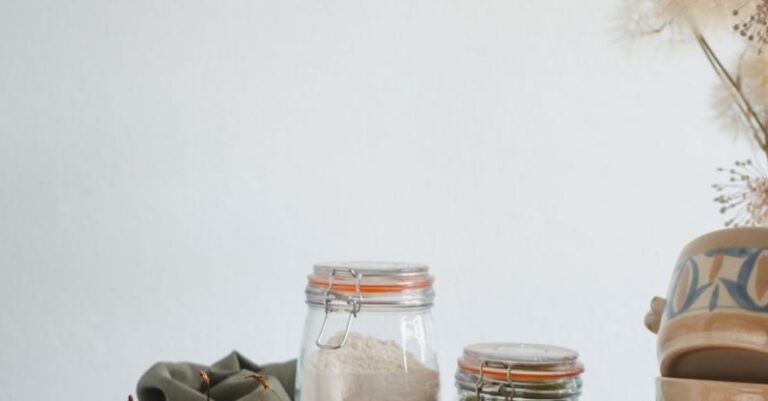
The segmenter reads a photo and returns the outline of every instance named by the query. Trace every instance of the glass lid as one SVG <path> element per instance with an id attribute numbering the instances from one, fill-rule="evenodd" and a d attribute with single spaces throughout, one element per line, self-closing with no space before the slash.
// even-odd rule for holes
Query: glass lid
<path id="1" fill-rule="evenodd" d="M 578 352 L 569 349 L 550 345 L 515 343 L 483 343 L 467 346 L 464 350 L 463 356 L 458 361 L 459 369 L 475 375 L 501 380 L 548 380 L 578 376 L 584 371 L 584 367 L 578 360 Z"/>
<path id="2" fill-rule="evenodd" d="M 348 262 L 319 263 L 314 266 L 313 273 L 308 277 L 309 285 L 326 288 L 331 287 L 336 291 L 347 292 L 354 292 L 358 291 L 362 293 L 393 292 L 413 289 L 430 288 L 434 279 L 429 273 L 429 269 L 426 265 L 415 263 L 381 262 L 369 262 L 355 261 Z"/>
<path id="3" fill-rule="evenodd" d="M 327 308 L 351 306 L 353 311 L 357 306 L 372 307 L 398 307 L 411 308 L 431 306 L 434 298 L 434 291 L 432 287 L 434 277 L 430 275 L 428 266 L 416 263 L 382 262 L 366 262 L 355 261 L 345 262 L 321 263 L 314 265 L 313 272 L 309 275 L 306 289 L 307 303 L 315 305 L 323 305 Z"/>

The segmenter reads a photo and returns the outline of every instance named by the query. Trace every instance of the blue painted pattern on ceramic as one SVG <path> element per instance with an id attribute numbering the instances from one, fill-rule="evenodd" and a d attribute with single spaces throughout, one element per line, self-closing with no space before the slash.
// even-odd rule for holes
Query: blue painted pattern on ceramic
<path id="1" fill-rule="evenodd" d="M 664 318 L 669 320 L 688 313 L 714 313 L 721 310 L 739 309 L 757 313 L 768 313 L 768 248 L 716 248 L 699 255 L 681 258 L 674 271 Z"/>

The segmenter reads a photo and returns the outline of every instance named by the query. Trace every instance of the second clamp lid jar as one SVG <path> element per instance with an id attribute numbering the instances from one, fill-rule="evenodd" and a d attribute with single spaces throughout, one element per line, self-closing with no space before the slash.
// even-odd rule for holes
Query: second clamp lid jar
<path id="1" fill-rule="evenodd" d="M 485 343 L 467 346 L 458 362 L 458 369 L 455 377 L 460 401 L 503 400 L 507 401 L 530 400 L 576 401 L 581 393 L 582 382 L 580 376 L 584 370 L 576 352 L 565 348 L 545 345 L 508 343 Z"/>

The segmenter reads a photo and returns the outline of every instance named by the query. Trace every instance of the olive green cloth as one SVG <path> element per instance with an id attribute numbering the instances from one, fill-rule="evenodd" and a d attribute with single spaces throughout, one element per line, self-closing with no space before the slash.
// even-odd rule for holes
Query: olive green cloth
<path id="1" fill-rule="evenodd" d="M 199 375 L 199 370 L 206 370 L 211 382 L 210 396 L 213 401 L 289 401 L 293 399 L 296 364 L 295 360 L 283 363 L 260 366 L 250 361 L 236 352 L 233 352 L 211 366 L 189 363 L 158 362 L 142 375 L 137 385 L 137 393 L 139 401 L 206 401 L 205 387 Z M 255 373 L 266 376 L 270 386 L 274 391 L 265 391 L 262 385 L 252 378 L 246 378 Z"/>

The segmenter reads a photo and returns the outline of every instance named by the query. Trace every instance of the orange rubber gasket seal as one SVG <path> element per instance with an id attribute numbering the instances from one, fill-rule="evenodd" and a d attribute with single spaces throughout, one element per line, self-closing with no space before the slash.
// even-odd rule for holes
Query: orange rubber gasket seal
<path id="1" fill-rule="evenodd" d="M 395 285 L 360 285 L 360 293 L 379 293 L 398 292 L 413 289 L 418 289 L 431 287 L 434 280 L 431 279 L 425 280 Z M 343 292 L 356 292 L 356 285 L 335 281 L 332 286 L 332 290 Z M 327 288 L 329 284 L 328 280 L 324 280 L 309 278 L 309 283 L 310 285 L 322 288 Z"/>
<path id="2" fill-rule="evenodd" d="M 535 373 L 522 373 L 518 371 L 511 371 L 508 376 L 506 370 L 502 370 L 491 368 L 483 368 L 483 376 L 494 379 L 505 380 L 509 377 L 512 380 L 527 381 L 543 381 L 561 378 L 574 377 L 579 375 L 585 371 L 584 367 L 580 365 L 578 367 L 568 371 L 544 373 L 545 372 Z M 480 368 L 474 367 L 460 361 L 458 363 L 459 368 L 479 376 L 481 372 Z"/>

